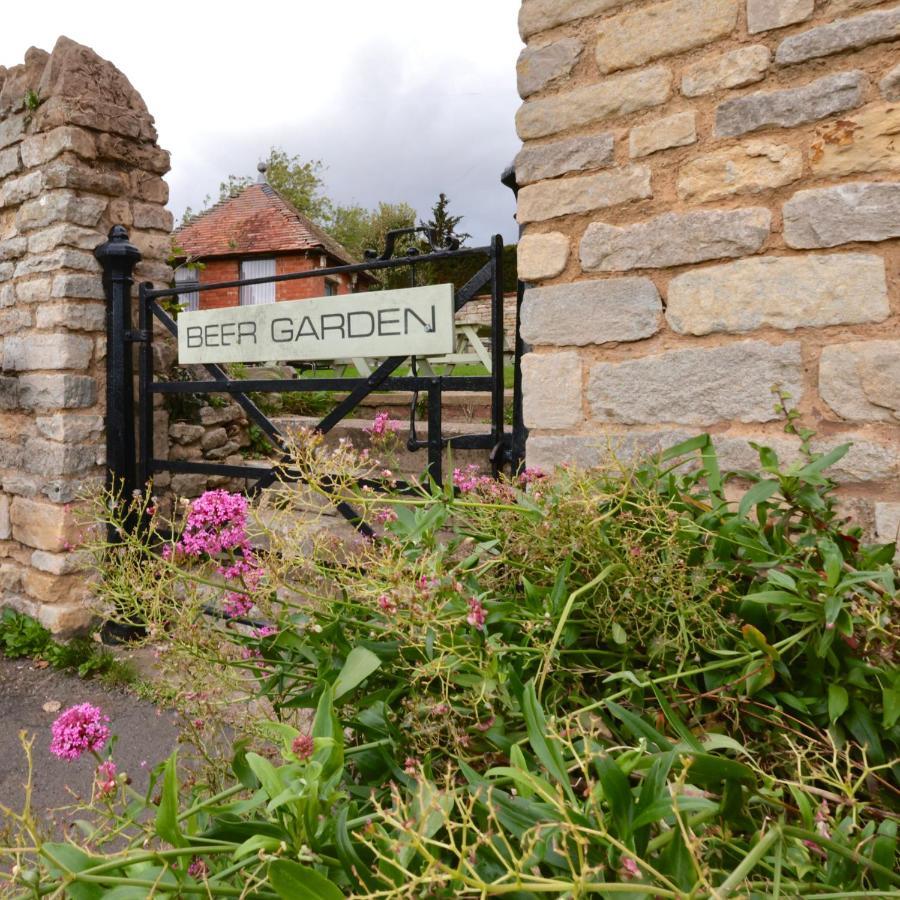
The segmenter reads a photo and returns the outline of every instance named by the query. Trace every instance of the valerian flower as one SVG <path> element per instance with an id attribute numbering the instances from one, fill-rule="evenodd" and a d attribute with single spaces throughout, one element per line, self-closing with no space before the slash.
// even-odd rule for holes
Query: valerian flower
<path id="1" fill-rule="evenodd" d="M 312 757 L 314 750 L 314 741 L 312 737 L 308 735 L 300 735 L 292 741 L 291 750 L 298 759 L 302 761 L 307 761 Z"/>
<path id="2" fill-rule="evenodd" d="M 52 737 L 49 751 L 62 760 L 74 761 L 87 752 L 98 752 L 103 749 L 110 737 L 110 731 L 107 725 L 109 719 L 99 708 L 87 703 L 83 703 L 69 708 L 59 715 L 51 727 Z"/>
<path id="3" fill-rule="evenodd" d="M 116 782 L 117 768 L 116 763 L 111 760 L 106 760 L 98 766 L 96 774 L 96 781 L 98 794 L 102 797 L 108 797 L 115 793 L 117 784 Z"/>
<path id="4" fill-rule="evenodd" d="M 467 623 L 476 629 L 483 630 L 486 622 L 486 612 L 480 601 L 476 598 L 470 598 L 468 602 L 469 608 L 469 612 L 467 616 Z"/>

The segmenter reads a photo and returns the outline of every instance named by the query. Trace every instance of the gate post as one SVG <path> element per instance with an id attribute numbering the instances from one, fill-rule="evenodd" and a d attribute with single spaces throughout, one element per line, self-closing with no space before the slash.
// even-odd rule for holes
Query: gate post
<path id="1" fill-rule="evenodd" d="M 107 484 L 112 491 L 120 491 L 127 503 L 135 486 L 135 435 L 133 367 L 130 333 L 132 328 L 131 295 L 134 268 L 141 259 L 141 252 L 130 242 L 127 230 L 122 225 L 114 225 L 109 232 L 109 239 L 95 249 L 94 254 L 103 269 L 103 284 L 107 302 L 106 318 L 107 340 L 106 432 L 107 466 Z"/>

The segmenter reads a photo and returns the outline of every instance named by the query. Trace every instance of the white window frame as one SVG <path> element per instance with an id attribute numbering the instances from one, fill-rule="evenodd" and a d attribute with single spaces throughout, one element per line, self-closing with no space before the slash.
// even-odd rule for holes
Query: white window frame
<path id="1" fill-rule="evenodd" d="M 199 284 L 199 271 L 195 268 L 191 268 L 186 265 L 182 265 L 175 269 L 175 281 L 176 285 L 181 286 L 188 284 Z M 197 311 L 200 307 L 200 293 L 197 291 L 180 294 L 178 298 L 179 305 L 183 306 L 188 311 Z"/>
<path id="2" fill-rule="evenodd" d="M 270 282 L 264 284 L 240 286 L 240 305 L 244 306 L 269 304 L 276 302 L 276 283 Z M 246 279 L 268 277 L 274 277 L 276 273 L 276 261 L 274 257 L 244 259 L 240 261 L 239 274 L 241 280 Z"/>

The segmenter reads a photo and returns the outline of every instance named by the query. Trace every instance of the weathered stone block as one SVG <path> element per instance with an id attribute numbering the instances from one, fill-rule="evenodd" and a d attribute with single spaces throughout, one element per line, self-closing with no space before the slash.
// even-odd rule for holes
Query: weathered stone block
<path id="1" fill-rule="evenodd" d="M 813 14 L 815 4 L 814 0 L 747 0 L 748 31 L 753 34 L 785 27 L 789 25 L 809 19 Z"/>
<path id="2" fill-rule="evenodd" d="M 527 464 L 550 473 L 555 466 L 566 463 L 581 469 L 588 469 L 617 463 L 628 465 L 655 455 L 693 436 L 692 432 L 676 429 L 644 431 L 631 428 L 626 432 L 603 431 L 585 436 L 565 435 L 540 435 L 530 436 L 527 445 Z"/>
<path id="3" fill-rule="evenodd" d="M 50 272 L 63 268 L 77 268 L 90 271 L 96 270 L 99 278 L 100 267 L 91 253 L 66 247 L 60 247 L 46 254 L 30 254 L 16 263 L 15 276 L 19 278 L 38 273 Z"/>
<path id="4" fill-rule="evenodd" d="M 27 308 L 17 307 L 13 307 L 0 310 L 0 335 L 15 333 L 26 329 L 30 327 L 32 323 L 31 311 Z"/>
<path id="5" fill-rule="evenodd" d="M 885 503 L 881 502 L 875 504 L 875 521 L 876 539 L 881 543 L 894 543 L 898 545 L 895 561 L 900 565 L 900 503 Z"/>
<path id="6" fill-rule="evenodd" d="M 789 65 L 850 50 L 857 50 L 876 43 L 897 40 L 900 36 L 900 7 L 888 10 L 871 12 L 854 18 L 841 20 L 814 28 L 787 38 L 777 48 L 775 59 L 778 64 Z"/>
<path id="7" fill-rule="evenodd" d="M 827 188 L 805 190 L 797 193 L 784 205 L 784 238 L 788 246 L 799 248 L 825 248 L 856 241 L 877 242 L 900 236 L 900 183 L 850 183 Z"/>
<path id="8" fill-rule="evenodd" d="M 523 39 L 542 31 L 579 19 L 601 14 L 625 5 L 629 0 L 523 0 L 519 15 L 519 30 Z"/>
<path id="9" fill-rule="evenodd" d="M 705 201 L 746 193 L 760 193 L 788 184 L 799 179 L 803 170 L 803 156 L 801 151 L 790 146 L 766 141 L 756 140 L 724 150 L 709 152 L 685 164 L 679 172 L 677 184 L 678 195 L 683 199 Z"/>
<path id="10" fill-rule="evenodd" d="M 38 432 L 44 437 L 55 441 L 76 444 L 83 443 L 99 437 L 103 433 L 104 421 L 103 416 L 66 413 L 57 413 L 52 415 L 37 416 L 34 421 Z"/>
<path id="11" fill-rule="evenodd" d="M 707 44 L 732 32 L 737 22 L 738 0 L 667 0 L 645 8 L 621 13 L 599 23 L 596 58 L 599 69 L 604 73 L 640 65 L 658 58 L 676 54 Z"/>
<path id="12" fill-rule="evenodd" d="M 163 231 L 168 235 L 173 230 L 174 220 L 172 214 L 161 205 L 134 202 L 132 206 L 133 220 L 135 228 L 145 228 Z"/>
<path id="13" fill-rule="evenodd" d="M 169 431 L 170 437 L 179 444 L 185 445 L 193 443 L 201 439 L 205 433 L 205 427 L 198 425 L 193 425 L 182 422 L 176 422 L 170 426 Z"/>
<path id="14" fill-rule="evenodd" d="M 143 200 L 156 204 L 166 205 L 169 198 L 169 187 L 163 179 L 154 174 L 138 171 L 131 172 L 132 194 Z"/>
<path id="15" fill-rule="evenodd" d="M 30 234 L 27 240 L 27 248 L 30 253 L 39 254 L 46 253 L 62 246 L 68 246 L 91 251 L 105 239 L 99 230 L 79 227 L 74 225 L 58 224 L 41 231 Z"/>
<path id="16" fill-rule="evenodd" d="M 228 441 L 222 446 L 205 451 L 204 455 L 207 460 L 223 460 L 235 453 L 240 449 L 240 444 L 233 441 Z"/>
<path id="17" fill-rule="evenodd" d="M 80 408 L 93 406 L 97 398 L 97 387 L 95 379 L 81 375 L 23 375 L 18 378 L 18 405 L 24 409 L 49 410 L 64 408 Z"/>
<path id="18" fill-rule="evenodd" d="M 888 101 L 900 101 L 900 64 L 889 71 L 879 83 L 879 86 L 882 94 Z"/>
<path id="19" fill-rule="evenodd" d="M 15 143 L 24 135 L 25 123 L 25 117 L 21 114 L 0 118 L 0 149 L 5 148 Z"/>
<path id="20" fill-rule="evenodd" d="M 28 568 L 24 570 L 22 582 L 26 593 L 31 597 L 43 603 L 53 604 L 58 603 L 77 603 L 86 601 L 90 595 L 88 584 L 83 576 L 75 575 L 58 576 L 32 568 Z"/>
<path id="21" fill-rule="evenodd" d="M 637 341 L 651 336 L 659 330 L 662 306 L 659 294 L 653 282 L 646 278 L 629 277 L 616 279 L 588 281 L 527 290 L 523 301 L 521 331 L 524 340 L 535 345 L 579 346 L 624 341 Z"/>
<path id="22" fill-rule="evenodd" d="M 880 104 L 867 107 L 858 113 L 842 118 L 819 129 L 819 138 L 811 145 L 810 158 L 813 173 L 821 175 L 846 175 L 856 173 L 883 171 L 900 171 L 900 104 Z"/>
<path id="23" fill-rule="evenodd" d="M 84 600 L 70 604 L 44 604 L 21 595 L 12 594 L 4 599 L 6 605 L 24 614 L 36 619 L 46 628 L 61 639 L 65 639 L 88 632 L 95 623 L 96 617 Z"/>
<path id="24" fill-rule="evenodd" d="M 672 423 L 690 425 L 710 425 L 721 421 L 762 422 L 771 421 L 779 417 L 773 406 L 772 387 L 778 385 L 799 401 L 803 392 L 800 344 L 795 342 L 775 345 L 760 341 L 742 341 L 714 348 L 677 350 L 619 363 L 598 363 L 591 368 L 586 397 L 593 414 L 599 421 L 629 424 Z"/>
<path id="25" fill-rule="evenodd" d="M 21 303 L 28 303 L 41 302 L 50 296 L 52 281 L 48 275 L 43 277 L 31 278 L 25 281 L 19 281 L 16 285 L 15 293 L 17 301 Z"/>
<path id="26" fill-rule="evenodd" d="M 217 407 L 206 406 L 200 409 L 200 417 L 201 423 L 205 426 L 211 426 L 231 423 L 243 417 L 243 411 L 235 402 L 223 407 Z"/>
<path id="27" fill-rule="evenodd" d="M 68 476 L 88 471 L 103 462 L 99 446 L 69 444 L 65 444 L 34 437 L 26 440 L 23 457 L 24 468 L 28 472 L 49 477 Z"/>
<path id="28" fill-rule="evenodd" d="M 177 497 L 196 497 L 203 493 L 206 489 L 207 479 L 206 475 L 190 474 L 177 474 L 172 477 L 171 486 L 172 493 Z"/>
<path id="29" fill-rule="evenodd" d="M 632 128 L 630 135 L 629 153 L 632 158 L 643 157 L 665 149 L 693 144 L 697 141 L 696 116 L 695 111 L 687 111 Z"/>
<path id="30" fill-rule="evenodd" d="M 0 242 L 0 261 L 5 261 L 18 259 L 26 253 L 28 248 L 28 242 L 24 237 L 18 236 L 14 236 Z"/>
<path id="31" fill-rule="evenodd" d="M 59 160 L 44 167 L 42 171 L 44 189 L 67 188 L 113 196 L 117 196 L 127 193 L 130 187 L 130 180 L 125 173 L 114 171 L 105 171 L 94 164 L 85 164 L 79 161 Z"/>
<path id="32" fill-rule="evenodd" d="M 573 351 L 563 351 L 542 355 L 531 353 L 525 355 L 522 360 L 522 369 L 524 404 L 524 418 L 527 427 L 548 429 L 572 427 L 583 421 L 582 402 L 582 367 L 578 353 Z"/>
<path id="33" fill-rule="evenodd" d="M 801 87 L 751 94 L 725 101 L 716 110 L 715 136 L 720 137 L 736 136 L 769 127 L 790 127 L 817 120 L 858 107 L 863 103 L 866 86 L 866 76 L 861 71 L 849 71 L 826 76 Z"/>
<path id="34" fill-rule="evenodd" d="M 614 161 L 614 136 L 610 132 L 593 135 L 565 139 L 539 144 L 530 143 L 524 146 L 516 158 L 515 167 L 517 181 L 520 186 L 574 172 L 611 166 Z"/>
<path id="35" fill-rule="evenodd" d="M 12 501 L 10 511 L 13 538 L 28 547 L 57 553 L 69 549 L 80 541 L 80 532 L 71 508 L 17 496 Z"/>
<path id="36" fill-rule="evenodd" d="M 68 575 L 85 570 L 91 563 L 90 554 L 85 551 L 74 551 L 66 553 L 52 553 L 41 550 L 36 550 L 31 554 L 30 561 L 32 566 L 40 571 L 55 575 Z"/>
<path id="37" fill-rule="evenodd" d="M 55 299 L 69 298 L 74 299 L 90 299 L 106 301 L 101 278 L 95 275 L 81 274 L 64 274 L 53 277 L 51 296 Z"/>
<path id="38" fill-rule="evenodd" d="M 47 369 L 51 370 L 66 369 L 85 369 L 90 360 L 94 344 L 89 338 L 66 334 L 31 334 L 26 336 L 7 336 L 3 343 L 3 368 L 9 371 L 25 371 Z"/>
<path id="39" fill-rule="evenodd" d="M 19 151 L 17 147 L 13 147 L 6 150 L 0 151 L 0 179 L 5 178 L 17 172 L 20 168 Z"/>
<path id="40" fill-rule="evenodd" d="M 22 161 L 28 167 L 34 167 L 46 164 L 64 152 L 71 152 L 84 159 L 91 160 L 96 158 L 96 149 L 95 142 L 90 132 L 80 128 L 63 126 L 51 131 L 26 138 L 21 145 Z"/>
<path id="41" fill-rule="evenodd" d="M 599 83 L 549 97 L 526 101 L 520 108 L 515 119 L 519 137 L 524 141 L 540 138 L 572 128 L 658 106 L 667 101 L 671 93 L 672 73 L 668 68 L 658 66 L 606 79 Z"/>
<path id="42" fill-rule="evenodd" d="M 16 409 L 18 405 L 18 378 L 12 377 L 0 376 L 0 410 L 9 410 Z"/>
<path id="43" fill-rule="evenodd" d="M 221 427 L 217 427 L 205 431 L 201 439 L 201 447 L 203 451 L 209 451 L 224 446 L 228 441 L 228 436 L 226 430 Z"/>
<path id="44" fill-rule="evenodd" d="M 887 0 L 825 0 L 824 11 L 830 15 L 835 15 L 859 9 L 868 8 L 882 4 Z"/>
<path id="45" fill-rule="evenodd" d="M 551 233 L 526 235 L 520 239 L 517 252 L 518 275 L 521 280 L 527 282 L 539 281 L 555 277 L 563 272 L 566 267 L 570 252 L 569 237 L 556 231 Z"/>
<path id="46" fill-rule="evenodd" d="M 65 328 L 71 330 L 94 331 L 104 331 L 105 325 L 106 309 L 104 305 L 96 303 L 53 303 L 45 305 L 38 305 L 36 309 L 36 325 L 40 328 L 52 329 Z"/>
<path id="47" fill-rule="evenodd" d="M 650 169 L 644 166 L 630 166 L 593 175 L 541 182 L 523 187 L 519 192 L 517 218 L 521 224 L 574 214 L 580 214 L 617 205 L 652 196 Z"/>
<path id="48" fill-rule="evenodd" d="M 69 190 L 54 190 L 43 193 L 36 199 L 25 202 L 19 209 L 16 219 L 16 227 L 21 231 L 33 230 L 60 222 L 64 222 L 89 227 L 93 227 L 97 225 L 107 205 L 107 201 L 103 198 L 81 196 Z"/>
<path id="49" fill-rule="evenodd" d="M 675 332 L 698 335 L 720 332 L 740 333 L 767 326 L 787 330 L 803 327 L 815 327 L 885 321 L 890 315 L 884 260 L 879 255 L 847 254 L 755 258 L 687 272 L 674 278 L 669 285 L 667 301 L 667 320 Z"/>
<path id="50" fill-rule="evenodd" d="M 98 156 L 161 175 L 169 171 L 170 167 L 170 157 L 168 152 L 157 147 L 127 139 L 118 135 L 106 133 L 101 133 L 96 137 Z"/>
<path id="51" fill-rule="evenodd" d="M 524 99 L 541 90 L 561 77 L 570 74 L 582 54 L 584 46 L 579 39 L 568 37 L 543 46 L 529 46 L 521 52 L 517 66 L 517 79 L 519 96 Z"/>
<path id="52" fill-rule="evenodd" d="M 13 562 L 5 561 L 0 563 L 0 599 L 9 594 L 14 594 L 20 592 L 22 585 L 22 581 L 23 567 Z"/>
<path id="53" fill-rule="evenodd" d="M 0 541 L 10 540 L 11 535 L 10 508 L 11 499 L 8 494 L 4 493 L 0 495 Z"/>
<path id="54" fill-rule="evenodd" d="M 665 268 L 720 258 L 739 257 L 760 251 L 769 236 L 771 227 L 771 213 L 762 207 L 733 210 L 698 211 L 682 214 L 668 213 L 638 224 L 620 227 L 599 223 L 590 224 L 581 242 L 581 262 L 585 271 L 625 271 L 641 268 Z"/>
<path id="55" fill-rule="evenodd" d="M 754 45 L 739 48 L 719 56 L 703 60 L 687 67 L 683 73 L 681 91 L 687 97 L 701 96 L 720 90 L 739 87 L 760 81 L 764 78 L 771 61 L 771 53 L 765 45 Z"/>
<path id="56" fill-rule="evenodd" d="M 829 477 L 840 483 L 895 482 L 900 476 L 900 444 L 888 441 L 884 442 L 870 439 L 865 434 L 845 433 L 837 436 L 815 439 L 812 443 L 813 452 L 826 453 L 847 442 L 852 445 L 844 457 L 827 470 Z"/>
<path id="57" fill-rule="evenodd" d="M 837 415 L 848 421 L 900 423 L 900 341 L 895 340 L 879 341 L 859 341 L 823 347 L 819 369 L 819 391 L 823 399 Z"/>
<path id="58" fill-rule="evenodd" d="M 7 181 L 0 188 L 0 208 L 18 205 L 40 194 L 42 189 L 42 173 L 38 171 L 33 171 Z"/>

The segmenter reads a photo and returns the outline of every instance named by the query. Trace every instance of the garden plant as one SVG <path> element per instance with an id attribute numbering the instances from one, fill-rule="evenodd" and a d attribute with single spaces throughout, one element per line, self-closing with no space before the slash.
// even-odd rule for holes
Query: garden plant
<path id="1" fill-rule="evenodd" d="M 819 455 L 787 416 L 801 452 L 790 462 L 759 446 L 760 472 L 722 472 L 711 439 L 704 434 L 639 464 L 491 479 L 472 469 L 457 469 L 447 487 L 402 484 L 384 461 L 308 434 L 297 439 L 285 479 L 254 502 L 217 490 L 183 505 L 175 523 L 161 520 L 153 495 L 98 497 L 92 515 L 105 526 L 90 537 L 106 609 L 146 626 L 168 676 L 169 700 L 189 713 L 196 750 L 174 755 L 153 771 L 147 791 L 138 795 L 116 763 L 110 735 L 117 726 L 95 708 L 68 709 L 54 728 L 54 745 L 62 756 L 96 755 L 95 796 L 65 840 L 46 834 L 30 807 L 3 811 L 12 840 L 1 877 L 12 897 L 441 898 L 834 898 L 900 896 L 897 868 L 900 683 L 896 662 L 898 580 L 893 546 L 869 546 L 840 512 L 828 470 L 849 448 Z M 310 495 L 350 501 L 378 535 L 349 542 L 335 537 L 328 515 L 309 520 Z"/>

